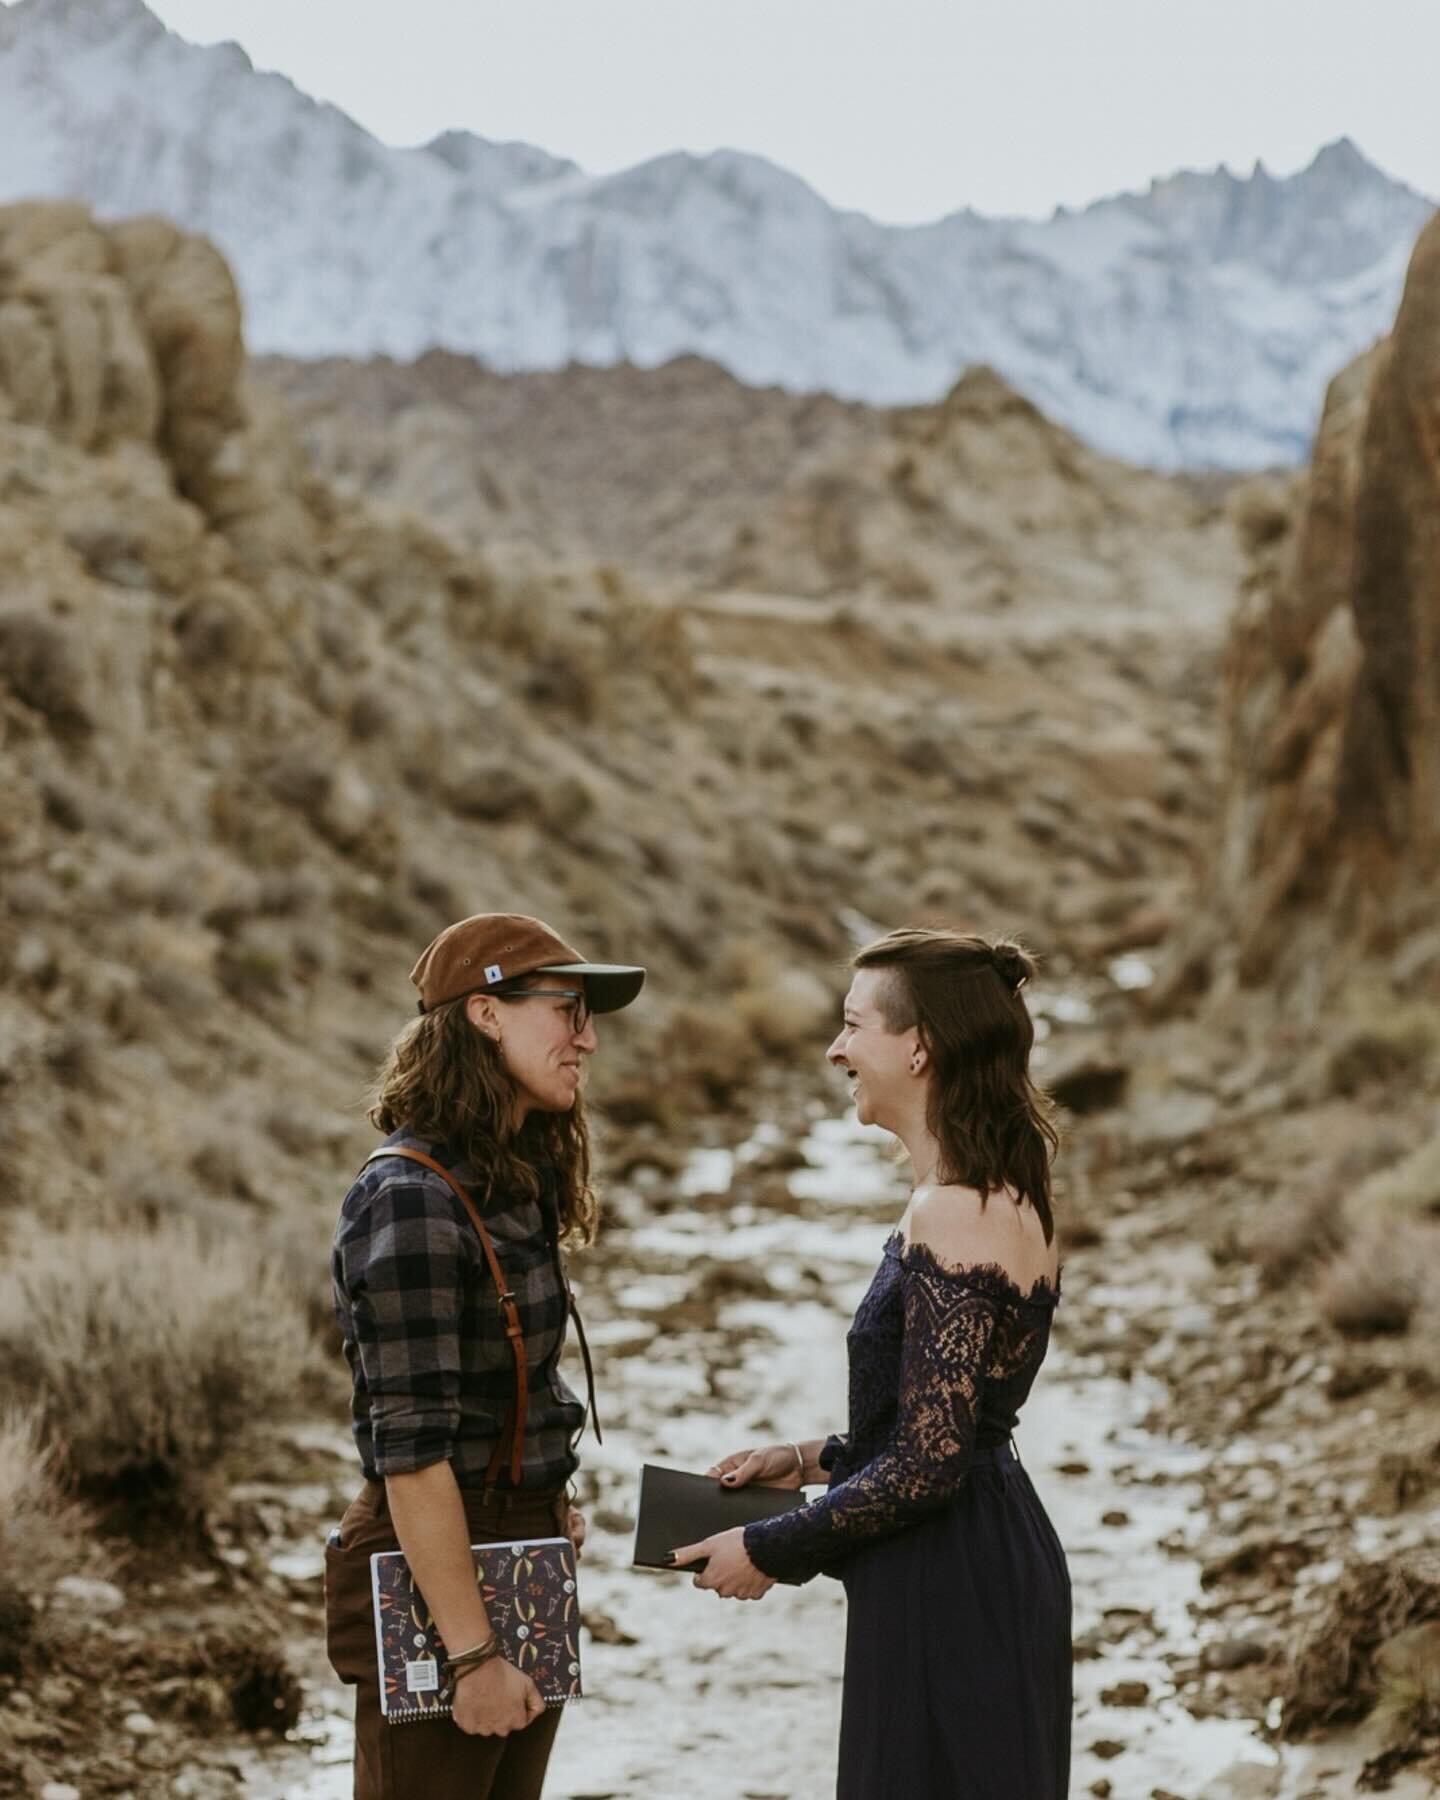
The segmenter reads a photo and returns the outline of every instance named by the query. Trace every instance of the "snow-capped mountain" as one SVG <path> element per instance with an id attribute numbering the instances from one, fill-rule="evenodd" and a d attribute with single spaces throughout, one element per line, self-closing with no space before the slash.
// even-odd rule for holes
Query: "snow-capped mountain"
<path id="1" fill-rule="evenodd" d="M 802 181 L 754 155 L 673 153 L 601 179 L 539 149 L 449 131 L 422 148 L 392 149 L 279 75 L 258 73 L 238 46 L 194 47 L 166 30 L 140 0 L 20 0 L 0 7 L 0 200 L 67 194 L 89 200 L 104 217 L 159 210 L 213 237 L 232 259 L 245 298 L 251 347 L 300 356 L 385 352 L 406 359 L 435 344 L 474 354 L 500 370 L 628 360 L 646 367 L 694 351 L 748 380 L 890 404 L 936 398 L 968 363 L 988 362 L 1059 421 L 1110 452 L 1162 466 L 1250 466 L 1304 455 L 1329 376 L 1391 325 L 1412 241 L 1433 204 L 1376 169 L 1345 139 L 1292 178 L 1185 173 L 1042 223 L 957 213 L 927 227 L 891 227 L 830 206 Z"/>

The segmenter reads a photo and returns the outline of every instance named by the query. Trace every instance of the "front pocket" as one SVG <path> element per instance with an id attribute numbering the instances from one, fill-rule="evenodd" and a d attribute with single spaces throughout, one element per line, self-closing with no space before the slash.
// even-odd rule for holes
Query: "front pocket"
<path id="1" fill-rule="evenodd" d="M 369 1553 L 353 1545 L 327 1544 L 325 1551 L 324 1595 L 327 1656 L 338 1678 L 346 1684 L 378 1680 L 376 1639 Z"/>

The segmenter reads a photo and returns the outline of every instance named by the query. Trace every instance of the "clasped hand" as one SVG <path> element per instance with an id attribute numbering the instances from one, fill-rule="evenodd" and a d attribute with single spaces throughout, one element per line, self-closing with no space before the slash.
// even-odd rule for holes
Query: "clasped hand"
<path id="1" fill-rule="evenodd" d="M 726 1598 L 760 1600 L 776 1582 L 756 1567 L 745 1548 L 743 1527 L 736 1527 L 671 1552 L 671 1562 L 678 1568 L 706 1558 L 708 1566 L 694 1576 L 694 1586 Z M 792 1489 L 800 1487 L 800 1474 L 793 1449 L 788 1444 L 734 1453 L 706 1471 L 707 1475 L 735 1488 L 756 1481 Z"/>

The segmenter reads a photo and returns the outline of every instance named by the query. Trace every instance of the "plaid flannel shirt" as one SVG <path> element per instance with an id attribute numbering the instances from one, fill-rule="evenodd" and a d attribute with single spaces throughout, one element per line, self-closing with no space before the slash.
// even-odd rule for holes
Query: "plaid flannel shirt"
<path id="1" fill-rule="evenodd" d="M 342 1203 L 332 1251 L 332 1286 L 336 1313 L 353 1379 L 352 1424 L 364 1474 L 372 1480 L 449 1460 L 462 1489 L 483 1486 L 489 1462 L 514 1400 L 514 1365 L 495 1289 L 478 1235 L 457 1198 L 440 1176 L 404 1158 L 367 1163 Z M 586 1410 L 558 1372 L 568 1319 L 567 1299 L 554 1242 L 557 1217 L 553 1175 L 543 1169 L 541 1201 L 495 1197 L 482 1212 L 523 1324 L 529 1395 L 519 1487 L 551 1490 L 564 1485 L 579 1463 L 573 1448 Z M 445 1151 L 399 1130 L 384 1141 L 422 1149 L 444 1163 L 480 1202 L 465 1166 Z M 497 1475 L 497 1485 L 509 1486 L 509 1464 Z"/>

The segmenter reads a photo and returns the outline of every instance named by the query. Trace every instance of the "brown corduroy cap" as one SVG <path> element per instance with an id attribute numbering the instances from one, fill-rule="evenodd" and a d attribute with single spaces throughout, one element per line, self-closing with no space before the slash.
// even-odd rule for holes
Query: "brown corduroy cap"
<path id="1" fill-rule="evenodd" d="M 615 1011 L 629 1005 L 639 994 L 647 973 L 641 966 L 588 963 L 543 922 L 524 915 L 486 912 L 448 926 L 422 953 L 410 976 L 420 994 L 420 1011 L 428 1011 L 447 1001 L 495 987 L 522 975 L 544 972 L 584 977 L 589 1007 L 595 1014 Z"/>

